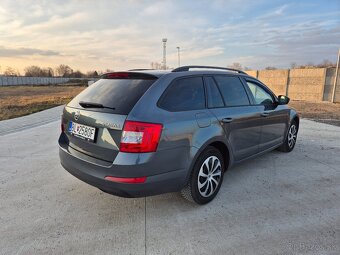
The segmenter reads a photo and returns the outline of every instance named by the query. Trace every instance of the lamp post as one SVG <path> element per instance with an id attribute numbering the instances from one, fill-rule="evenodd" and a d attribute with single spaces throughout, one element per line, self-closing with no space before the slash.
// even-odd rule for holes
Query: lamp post
<path id="1" fill-rule="evenodd" d="M 178 67 L 180 67 L 180 47 L 178 46 L 176 47 L 178 51 Z"/>
<path id="2" fill-rule="evenodd" d="M 165 71 L 167 67 L 166 64 L 166 46 L 167 38 L 163 38 L 162 40 L 163 44 L 163 68 Z"/>

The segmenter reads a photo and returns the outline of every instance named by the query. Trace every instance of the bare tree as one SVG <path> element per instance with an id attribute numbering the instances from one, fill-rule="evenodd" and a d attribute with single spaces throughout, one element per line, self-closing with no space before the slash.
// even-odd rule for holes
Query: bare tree
<path id="1" fill-rule="evenodd" d="M 240 63 L 236 62 L 233 63 L 227 67 L 230 68 L 234 68 L 232 69 L 242 70 L 242 65 Z"/>
<path id="2" fill-rule="evenodd" d="M 43 72 L 44 72 L 46 77 L 53 77 L 54 75 L 54 73 L 53 68 L 49 67 L 45 68 L 44 67 Z"/>
<path id="3" fill-rule="evenodd" d="M 25 76 L 30 77 L 53 77 L 54 75 L 53 69 L 50 67 L 45 68 L 41 68 L 37 66 L 31 65 L 33 66 L 29 66 L 24 69 L 25 73 Z"/>
<path id="4" fill-rule="evenodd" d="M 24 69 L 25 73 L 25 76 L 32 77 L 39 77 L 43 76 L 43 71 L 40 67 L 36 66 L 32 65 L 34 66 L 29 66 Z"/>
<path id="5" fill-rule="evenodd" d="M 314 63 L 310 62 L 309 62 L 306 64 L 298 66 L 298 68 L 303 69 L 308 69 L 317 68 L 316 64 L 315 66 Z"/>
<path id="6" fill-rule="evenodd" d="M 86 74 L 87 77 L 91 78 L 98 77 L 98 72 L 96 71 L 88 71 Z"/>
<path id="7" fill-rule="evenodd" d="M 73 73 L 73 69 L 67 65 L 62 64 L 55 68 L 57 74 L 59 75 L 57 76 L 68 77 Z"/>
<path id="8" fill-rule="evenodd" d="M 268 66 L 264 69 L 267 70 L 277 70 L 277 68 L 273 66 Z"/>
<path id="9" fill-rule="evenodd" d="M 308 64 L 298 65 L 300 66 L 296 65 L 295 64 L 294 68 L 309 69 L 316 68 L 325 68 L 334 67 L 337 65 L 331 61 L 327 59 L 324 60 L 319 64 L 317 64 L 317 65 L 311 62 L 306 63 Z M 291 66 L 293 69 L 293 64 Z"/>
<path id="10" fill-rule="evenodd" d="M 20 72 L 11 67 L 7 67 L 5 71 L 4 70 L 4 75 L 7 76 L 20 76 Z"/>
<path id="11" fill-rule="evenodd" d="M 331 61 L 327 59 L 326 59 L 324 60 L 323 60 L 321 64 L 317 65 L 317 67 L 321 68 L 336 67 L 336 63 L 334 63 Z"/>
<path id="12" fill-rule="evenodd" d="M 150 65 L 152 69 L 160 70 L 163 69 L 163 65 L 161 63 L 155 62 L 151 62 Z"/>
<path id="13" fill-rule="evenodd" d="M 69 77 L 74 78 L 81 78 L 86 76 L 80 71 L 78 70 L 74 72 L 72 72 L 69 76 Z"/>

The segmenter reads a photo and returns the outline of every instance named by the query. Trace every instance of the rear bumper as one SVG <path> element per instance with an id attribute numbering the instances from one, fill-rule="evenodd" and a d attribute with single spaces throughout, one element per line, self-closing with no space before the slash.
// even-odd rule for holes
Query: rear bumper
<path id="1" fill-rule="evenodd" d="M 183 169 L 157 174 L 155 174 L 154 167 L 154 163 L 150 162 L 142 165 L 146 172 L 143 176 L 148 176 L 145 183 L 132 184 L 118 183 L 105 180 L 105 176 L 123 177 L 142 177 L 140 176 L 134 176 L 133 173 L 139 172 L 135 170 L 139 166 L 129 165 L 130 166 L 125 165 L 109 164 L 104 165 L 98 164 L 100 162 L 90 162 L 85 158 L 81 158 L 71 153 L 73 152 L 61 146 L 59 148 L 59 153 L 61 165 L 70 173 L 79 179 L 89 184 L 98 188 L 107 193 L 123 197 L 139 197 L 150 196 L 164 193 L 180 191 L 185 184 L 185 179 L 187 175 L 187 170 Z M 147 168 L 154 169 L 150 171 L 150 175 L 147 174 Z M 126 175 L 122 176 L 122 167 Z M 160 164 L 159 167 L 163 167 Z"/>

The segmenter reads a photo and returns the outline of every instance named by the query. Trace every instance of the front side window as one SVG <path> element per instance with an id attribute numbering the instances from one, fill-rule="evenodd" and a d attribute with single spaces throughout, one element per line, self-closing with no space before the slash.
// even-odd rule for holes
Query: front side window
<path id="1" fill-rule="evenodd" d="M 205 98 L 203 82 L 202 77 L 188 77 L 190 78 L 185 78 L 177 80 L 171 85 L 165 93 L 160 102 L 159 106 L 164 109 L 170 111 L 183 111 L 203 109 L 205 108 Z"/>
<path id="2" fill-rule="evenodd" d="M 250 103 L 246 92 L 244 88 L 242 83 L 238 77 L 230 76 L 216 76 L 215 78 L 217 82 L 225 102 L 227 106 L 240 106 L 249 105 Z"/>
<path id="3" fill-rule="evenodd" d="M 274 102 L 272 96 L 262 88 L 258 85 L 252 82 L 248 81 L 247 80 L 247 84 L 255 100 L 255 103 L 261 105 L 266 105 L 273 104 Z"/>

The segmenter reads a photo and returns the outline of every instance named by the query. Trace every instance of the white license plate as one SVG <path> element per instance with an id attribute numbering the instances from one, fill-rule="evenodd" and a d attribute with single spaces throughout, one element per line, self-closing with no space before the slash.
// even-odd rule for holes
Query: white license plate
<path id="1" fill-rule="evenodd" d="M 95 134 L 96 130 L 95 128 L 91 127 L 81 124 L 70 121 L 68 128 L 68 132 L 73 135 L 80 138 L 84 139 L 88 141 L 94 142 L 95 138 Z"/>

